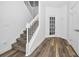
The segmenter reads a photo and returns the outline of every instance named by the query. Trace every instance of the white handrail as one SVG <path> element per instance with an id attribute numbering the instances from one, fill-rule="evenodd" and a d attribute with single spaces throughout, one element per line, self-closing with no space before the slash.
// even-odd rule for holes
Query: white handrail
<path id="1" fill-rule="evenodd" d="M 39 15 L 35 16 L 33 20 L 25 26 L 27 27 L 25 28 L 30 28 L 34 22 L 38 20 L 38 16 Z"/>
<path id="2" fill-rule="evenodd" d="M 27 44 L 26 45 L 27 49 L 26 53 L 27 55 L 30 49 L 29 48 L 29 44 L 28 39 L 29 41 L 28 36 L 28 30 L 33 24 L 34 22 L 35 24 L 35 20 L 36 22 L 39 18 L 38 17 L 38 14 L 28 25 L 28 22 L 26 26 L 27 30 L 26 36 L 27 34 L 26 39 L 27 37 Z M 32 39 L 35 40 L 33 38 L 37 37 L 36 36 L 36 34 L 35 36 L 33 35 Z M 36 33 L 35 31 L 34 35 L 35 33 Z"/>
<path id="3" fill-rule="evenodd" d="M 29 27 L 31 27 L 34 22 L 38 20 L 38 15 L 35 17 L 34 18 L 29 24 Z"/>

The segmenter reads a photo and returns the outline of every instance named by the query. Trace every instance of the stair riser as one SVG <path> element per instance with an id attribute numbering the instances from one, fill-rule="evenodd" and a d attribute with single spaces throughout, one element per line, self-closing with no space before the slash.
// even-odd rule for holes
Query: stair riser
<path id="1" fill-rule="evenodd" d="M 21 34 L 20 36 L 21 38 L 26 37 L 26 34 Z"/>
<path id="2" fill-rule="evenodd" d="M 18 46 L 12 45 L 12 49 L 18 50 L 25 53 L 26 51 L 26 49 L 22 48 L 20 49 Z"/>
<path id="3" fill-rule="evenodd" d="M 26 46 L 26 42 L 23 43 L 22 41 L 17 41 L 17 42 L 20 46 L 25 47 Z"/>

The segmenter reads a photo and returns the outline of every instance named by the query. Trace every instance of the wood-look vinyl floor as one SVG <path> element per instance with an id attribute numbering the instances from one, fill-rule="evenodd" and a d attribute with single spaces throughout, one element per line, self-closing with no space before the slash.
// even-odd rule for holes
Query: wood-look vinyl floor
<path id="1" fill-rule="evenodd" d="M 48 37 L 50 38 L 46 38 L 35 50 L 32 54 L 27 57 L 78 57 L 77 53 L 75 51 L 72 46 L 68 43 L 68 41 L 62 38 L 56 37 Z"/>
<path id="2" fill-rule="evenodd" d="M 25 53 L 22 52 L 18 50 L 12 49 L 0 55 L 2 57 L 25 57 Z"/>

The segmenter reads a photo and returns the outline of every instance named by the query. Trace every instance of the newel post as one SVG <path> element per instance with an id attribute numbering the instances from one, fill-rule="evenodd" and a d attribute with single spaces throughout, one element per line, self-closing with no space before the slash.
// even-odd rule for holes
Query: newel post
<path id="1" fill-rule="evenodd" d="M 29 40 L 28 36 L 29 38 L 28 31 L 30 27 L 30 26 L 27 22 L 26 29 L 27 29 L 26 32 L 27 30 L 26 35 L 26 41 L 27 39 L 26 48 L 26 56 L 28 56 L 29 52 L 29 43 L 28 40 Z"/>

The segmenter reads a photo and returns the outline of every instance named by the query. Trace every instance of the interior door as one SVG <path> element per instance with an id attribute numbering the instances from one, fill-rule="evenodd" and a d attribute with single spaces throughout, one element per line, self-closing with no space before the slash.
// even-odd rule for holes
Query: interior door
<path id="1" fill-rule="evenodd" d="M 66 6 L 62 6 L 62 7 L 47 7 L 45 8 L 45 34 L 46 34 L 46 37 L 53 37 L 54 36 L 56 37 L 57 36 L 57 37 L 67 38 L 67 10 L 66 10 L 67 9 Z M 51 26 L 51 25 L 53 25 Z M 62 11 L 62 12 L 61 12 Z M 51 33 L 50 33 L 51 32 Z M 51 34 L 51 35 L 50 35 Z"/>
<path id="2" fill-rule="evenodd" d="M 46 11 L 45 20 L 46 18 L 45 25 L 46 30 L 45 31 L 46 37 L 54 36 L 56 34 L 55 29 L 55 23 L 58 13 L 57 15 L 58 9 L 59 8 L 50 7 L 46 7 L 45 13 Z"/>

